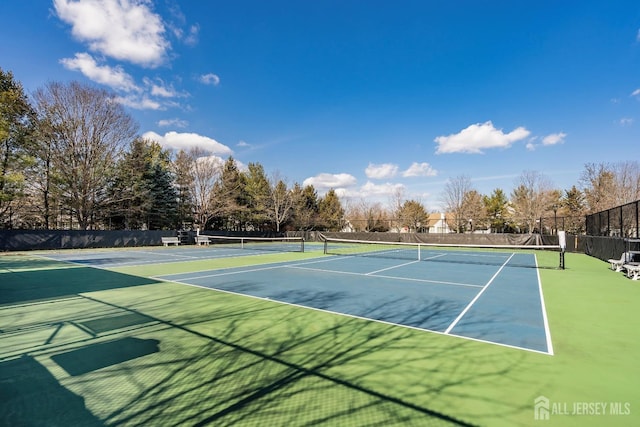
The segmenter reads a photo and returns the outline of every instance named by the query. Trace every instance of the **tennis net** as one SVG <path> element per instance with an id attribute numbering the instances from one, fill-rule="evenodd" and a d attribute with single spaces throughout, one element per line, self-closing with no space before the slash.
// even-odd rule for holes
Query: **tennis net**
<path id="1" fill-rule="evenodd" d="M 484 245 L 388 242 L 344 239 L 324 237 L 324 253 L 330 255 L 373 257 L 460 264 L 478 264 L 516 267 L 564 269 L 564 249 L 559 245 Z"/>
<path id="2" fill-rule="evenodd" d="M 229 236 L 205 235 L 200 234 L 196 238 L 197 242 L 226 248 L 256 250 L 283 252 L 304 252 L 304 239 L 301 237 L 251 237 Z"/>

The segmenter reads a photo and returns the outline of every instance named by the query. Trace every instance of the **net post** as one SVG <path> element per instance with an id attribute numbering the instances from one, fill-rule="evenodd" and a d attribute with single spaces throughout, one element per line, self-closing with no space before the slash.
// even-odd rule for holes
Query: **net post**
<path id="1" fill-rule="evenodd" d="M 244 249 L 244 238 L 240 238 L 240 245 L 241 249 Z"/>
<path id="2" fill-rule="evenodd" d="M 558 231 L 557 233 L 558 237 L 558 241 L 560 248 L 560 263 L 559 268 L 564 270 L 565 268 L 565 261 L 566 239 L 566 232 L 564 231 Z"/>
<path id="3" fill-rule="evenodd" d="M 418 261 L 422 260 L 421 259 L 421 245 L 422 244 L 418 243 Z"/>
<path id="4" fill-rule="evenodd" d="M 303 237 L 301 239 L 301 252 L 304 253 L 305 251 L 305 241 Z"/>
<path id="5" fill-rule="evenodd" d="M 328 253 L 328 241 L 325 239 L 324 238 L 323 252 L 326 256 Z"/>

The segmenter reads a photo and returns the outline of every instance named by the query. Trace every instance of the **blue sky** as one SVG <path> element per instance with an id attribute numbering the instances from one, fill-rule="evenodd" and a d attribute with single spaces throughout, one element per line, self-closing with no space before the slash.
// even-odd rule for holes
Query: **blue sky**
<path id="1" fill-rule="evenodd" d="M 333 187 L 348 200 L 363 198 L 388 202 L 391 193 L 401 188 L 406 198 L 421 200 L 430 211 L 439 208 L 447 179 L 468 175 L 476 189 L 486 195 L 498 187 L 509 194 L 522 171 L 539 171 L 561 190 L 577 184 L 585 163 L 637 160 L 640 114 L 640 1 L 396 1 L 269 1 L 26 0 L 1 2 L 0 67 L 13 73 L 29 93 L 51 81 L 81 81 L 113 90 L 139 123 L 141 135 L 152 137 L 171 150 L 199 144 L 221 159 L 232 155 L 242 164 L 261 162 L 268 174 L 276 173 L 290 181 L 314 185 L 320 194 Z"/>

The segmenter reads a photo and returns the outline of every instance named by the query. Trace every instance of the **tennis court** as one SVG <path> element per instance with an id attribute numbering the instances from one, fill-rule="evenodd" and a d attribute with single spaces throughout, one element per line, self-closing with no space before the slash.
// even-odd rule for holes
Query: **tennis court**
<path id="1" fill-rule="evenodd" d="M 161 276 L 156 278 L 272 300 L 330 312 L 472 339 L 552 354 L 552 349 L 537 270 L 508 266 L 507 261 L 512 253 L 494 254 L 505 260 L 502 266 L 485 265 L 434 263 L 363 257 L 333 257 L 256 267 L 203 271 Z M 451 256 L 460 258 L 460 254 L 441 254 L 440 257 Z"/>
<path id="2" fill-rule="evenodd" d="M 632 402 L 632 412 L 604 419 L 553 415 L 556 423 L 582 425 L 629 425 L 638 397 L 635 381 L 637 346 L 633 338 L 639 324 L 636 314 L 640 290 L 596 259 L 571 253 L 568 270 L 557 269 L 557 253 L 528 253 L 497 250 L 462 252 L 449 248 L 400 251 L 394 245 L 376 252 L 355 247 L 336 250 L 305 241 L 305 252 L 284 253 L 223 245 L 57 251 L 0 256 L 0 379 L 5 395 L 0 407 L 0 420 L 44 425 L 52 419 L 62 425 L 528 425 L 533 420 L 535 399 L 542 394 L 555 402 L 596 401 Z"/>

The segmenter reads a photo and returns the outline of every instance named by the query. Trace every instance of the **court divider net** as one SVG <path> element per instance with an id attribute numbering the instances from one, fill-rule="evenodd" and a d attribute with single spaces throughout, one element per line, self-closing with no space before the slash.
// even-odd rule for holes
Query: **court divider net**
<path id="1" fill-rule="evenodd" d="M 255 237 L 227 236 L 207 235 L 199 234 L 195 240 L 200 244 L 206 244 L 226 248 L 270 251 L 281 252 L 304 252 L 304 239 L 301 237 Z"/>

